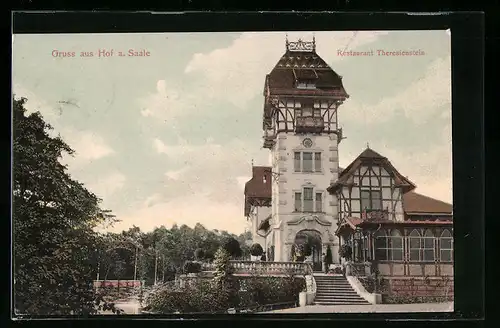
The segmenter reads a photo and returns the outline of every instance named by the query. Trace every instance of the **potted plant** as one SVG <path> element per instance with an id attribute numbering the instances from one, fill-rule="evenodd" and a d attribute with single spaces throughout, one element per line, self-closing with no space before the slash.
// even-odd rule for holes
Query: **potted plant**
<path id="1" fill-rule="evenodd" d="M 260 244 L 256 243 L 254 243 L 250 248 L 250 253 L 254 258 L 254 260 L 259 260 L 261 256 L 262 256 L 264 252 L 262 247 Z"/>

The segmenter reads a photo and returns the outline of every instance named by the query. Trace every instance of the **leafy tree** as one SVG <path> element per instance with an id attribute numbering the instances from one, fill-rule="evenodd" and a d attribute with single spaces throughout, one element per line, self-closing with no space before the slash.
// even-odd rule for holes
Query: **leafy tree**
<path id="1" fill-rule="evenodd" d="M 230 237 L 226 239 L 225 240 L 222 247 L 224 248 L 231 257 L 239 257 L 243 254 L 242 253 L 239 242 L 234 238 Z"/>
<path id="2" fill-rule="evenodd" d="M 261 256 L 263 253 L 263 249 L 261 245 L 257 243 L 255 243 L 251 246 L 250 250 L 250 254 L 253 256 Z"/>
<path id="3" fill-rule="evenodd" d="M 199 248 L 195 250 L 194 255 L 195 259 L 199 261 L 199 260 L 203 260 L 204 258 L 204 250 L 200 248 Z"/>
<path id="4" fill-rule="evenodd" d="M 54 137 L 48 133 L 52 128 L 46 123 L 38 112 L 27 115 L 24 106 L 27 100 L 13 98 L 13 105 L 13 221 L 14 307 L 17 314 L 57 315 L 72 314 L 83 315 L 96 313 L 95 298 L 92 283 L 97 267 L 97 257 L 96 246 L 99 239 L 92 229 L 99 223 L 106 221 L 113 221 L 113 216 L 100 208 L 100 200 L 66 172 L 67 168 L 58 161 L 64 153 L 73 154 L 73 150 L 58 136 Z"/>
<path id="5" fill-rule="evenodd" d="M 231 307 L 236 307 L 239 302 L 238 294 L 239 288 L 237 279 L 233 276 L 234 270 L 230 263 L 231 254 L 223 247 L 222 247 L 216 252 L 214 261 L 215 265 L 215 269 L 214 276 L 212 281 L 213 287 L 218 293 L 215 297 L 218 301 Z"/>
<path id="6" fill-rule="evenodd" d="M 333 259 L 332 252 L 330 246 L 327 247 L 326 256 L 326 265 L 328 266 L 333 263 Z"/>

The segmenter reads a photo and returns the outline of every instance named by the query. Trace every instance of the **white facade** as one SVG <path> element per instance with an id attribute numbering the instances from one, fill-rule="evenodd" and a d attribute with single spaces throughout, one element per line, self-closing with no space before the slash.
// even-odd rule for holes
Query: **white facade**
<path id="1" fill-rule="evenodd" d="M 278 132 L 274 146 L 271 150 L 273 162 L 272 171 L 279 174 L 273 175 L 271 232 L 267 238 L 267 244 L 275 246 L 274 261 L 290 261 L 291 248 L 295 241 L 296 234 L 303 230 L 311 230 L 319 233 L 323 247 L 320 253 L 325 253 L 329 245 L 332 252 L 334 263 L 338 263 L 338 239 L 334 234 L 337 227 L 338 215 L 338 203 L 336 195 L 330 195 L 327 191 L 327 187 L 338 180 L 339 168 L 338 139 L 335 133 L 310 133 Z M 326 102 L 315 102 L 315 108 L 324 107 L 323 112 L 325 129 L 337 130 L 336 117 L 336 112 L 332 115 L 325 113 L 330 105 Z M 295 108 L 286 108 L 284 112 L 293 113 L 296 108 L 300 108 L 300 103 L 296 101 L 288 105 L 295 104 Z M 284 127 L 282 122 L 277 121 L 278 130 Z M 305 154 L 309 154 L 310 161 L 305 159 Z"/>

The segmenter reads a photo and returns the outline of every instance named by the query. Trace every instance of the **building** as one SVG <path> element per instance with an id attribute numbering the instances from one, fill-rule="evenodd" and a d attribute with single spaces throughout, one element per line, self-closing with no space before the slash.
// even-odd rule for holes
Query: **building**
<path id="1" fill-rule="evenodd" d="M 453 232 L 452 205 L 431 198 L 414 192 L 416 186 L 393 166 L 388 159 L 368 147 L 345 169 L 339 168 L 339 145 L 343 138 L 337 119 L 337 111 L 348 97 L 342 83 L 342 77 L 335 73 L 316 52 L 314 38 L 312 42 L 286 42 L 286 51 L 273 69 L 265 78 L 263 123 L 264 141 L 263 146 L 271 151 L 272 157 L 272 166 L 253 166 L 252 177 L 245 185 L 245 215 L 252 223 L 253 241 L 263 245 L 269 261 L 292 261 L 294 245 L 307 240 L 313 245 L 312 260 L 316 270 L 321 269 L 322 254 L 331 249 L 334 263 L 340 263 L 339 247 L 347 244 L 352 251 L 352 260 L 357 263 L 375 260 L 381 275 L 393 278 L 413 276 L 426 277 L 453 276 Z"/>

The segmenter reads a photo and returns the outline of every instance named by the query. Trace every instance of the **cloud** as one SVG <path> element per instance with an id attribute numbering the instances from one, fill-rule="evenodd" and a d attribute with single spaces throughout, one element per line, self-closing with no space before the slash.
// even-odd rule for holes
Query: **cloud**
<path id="1" fill-rule="evenodd" d="M 124 175 L 119 172 L 113 172 L 113 173 L 103 178 L 88 184 L 88 188 L 99 197 L 103 199 L 106 199 L 125 186 L 126 178 Z"/>
<path id="2" fill-rule="evenodd" d="M 96 160 L 114 153 L 114 151 L 111 147 L 107 145 L 103 138 L 96 133 L 92 131 L 84 131 L 66 130 L 61 133 L 67 141 L 74 149 L 77 157 L 84 161 L 91 161 Z"/>
<path id="3" fill-rule="evenodd" d="M 245 185 L 252 177 L 253 176 L 239 176 L 235 178 L 239 187 L 242 192 L 244 191 Z"/>
<path id="4" fill-rule="evenodd" d="M 193 228 L 198 221 L 209 229 L 213 229 L 226 230 L 233 233 L 238 234 L 242 233 L 248 224 L 242 213 L 242 206 L 235 204 L 214 201 L 203 194 L 198 194 L 187 197 L 178 197 L 168 201 L 158 202 L 159 195 L 153 195 L 147 199 L 149 201 L 139 208 L 126 213 L 117 212 L 117 217 L 122 221 L 106 231 L 114 231 L 119 232 L 135 225 L 140 227 L 142 231 L 150 231 L 162 225 L 170 228 L 175 222 L 179 225 L 185 224 Z"/>
<path id="5" fill-rule="evenodd" d="M 75 152 L 74 156 L 63 155 L 62 162 L 73 168 L 77 168 L 90 162 L 104 157 L 113 154 L 114 150 L 110 147 L 100 135 L 92 131 L 78 130 L 71 126 L 63 125 L 61 121 L 61 117 L 62 112 L 56 109 L 57 105 L 52 104 L 36 95 L 35 93 L 25 88 L 19 84 L 14 84 L 14 91 L 16 98 L 24 97 L 28 99 L 25 105 L 28 113 L 40 112 L 47 123 L 51 125 L 54 129 L 49 132 L 52 137 L 56 137 L 59 133 L 62 138 Z"/>
<path id="6" fill-rule="evenodd" d="M 229 101 L 234 105 L 241 108 L 245 107 L 245 103 L 262 92 L 264 85 L 264 78 L 272 69 L 285 51 L 285 33 L 250 33 L 242 33 L 240 37 L 234 40 L 232 44 L 225 48 L 216 49 L 208 53 L 199 53 L 195 54 L 185 68 L 185 73 L 191 75 L 195 73 L 201 73 L 204 80 L 204 96 L 209 99 L 221 99 Z M 347 46 L 352 49 L 365 44 L 373 42 L 382 35 L 388 34 L 388 31 L 364 31 L 356 32 L 348 31 L 346 32 L 319 32 L 315 34 L 318 54 L 328 61 L 332 61 L 340 59 L 336 54 L 338 49 L 343 49 Z M 312 32 L 293 32 L 288 34 L 288 38 L 292 41 L 301 38 L 308 40 L 312 40 Z M 273 61 L 268 60 L 273 57 Z M 282 44 L 282 47 L 276 46 Z"/>
<path id="7" fill-rule="evenodd" d="M 185 174 L 186 169 L 184 167 L 183 169 L 177 170 L 170 170 L 165 173 L 165 177 L 166 176 L 170 179 L 175 180 L 179 180 L 182 176 L 184 172 Z"/>
<path id="8" fill-rule="evenodd" d="M 413 152 L 407 149 L 395 149 L 388 146 L 382 141 L 373 140 L 370 144 L 370 147 L 382 155 L 388 158 L 398 171 L 403 175 L 408 177 L 417 187 L 416 192 L 450 203 L 453 201 L 452 182 L 452 152 L 451 121 L 442 127 L 441 136 L 425 151 Z M 348 149 L 342 148 L 340 167 L 346 167 L 361 153 L 362 149 Z"/>
<path id="9" fill-rule="evenodd" d="M 167 201 L 173 197 L 190 196 L 203 192 L 207 198 L 215 202 L 226 203 L 241 207 L 243 200 L 243 185 L 249 178 L 243 181 L 251 172 L 251 161 L 253 157 L 255 165 L 264 164 L 268 162 L 268 151 L 262 150 L 252 144 L 248 144 L 239 139 L 234 139 L 224 144 L 220 144 L 209 138 L 203 143 L 195 144 L 184 142 L 180 145 L 170 145 L 159 139 L 154 139 L 151 146 L 159 153 L 167 156 L 171 167 L 166 173 L 162 182 L 165 188 L 160 192 L 163 200 Z"/>
<path id="10" fill-rule="evenodd" d="M 341 121 L 350 120 L 368 124 L 381 123 L 389 120 L 398 112 L 403 114 L 418 124 L 424 123 L 434 116 L 440 110 L 442 110 L 442 106 L 449 105 L 449 111 L 441 112 L 441 118 L 447 118 L 451 117 L 451 55 L 443 58 L 439 58 L 430 64 L 428 68 L 421 77 L 395 96 L 385 98 L 376 105 L 368 104 L 349 99 L 343 106 L 344 107 L 339 116 Z"/>

